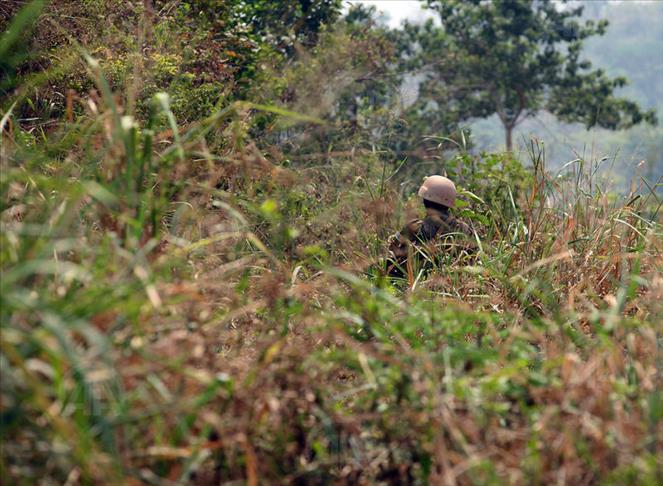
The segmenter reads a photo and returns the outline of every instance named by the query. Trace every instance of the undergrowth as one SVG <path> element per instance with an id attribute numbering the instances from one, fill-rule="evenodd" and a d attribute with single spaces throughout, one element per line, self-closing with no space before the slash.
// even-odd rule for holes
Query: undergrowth
<path id="1" fill-rule="evenodd" d="M 370 149 L 318 165 L 287 167 L 257 148 L 246 129 L 246 117 L 263 115 L 298 117 L 273 107 L 234 103 L 199 122 L 179 127 L 166 93 L 155 94 L 142 121 L 125 114 L 96 62 L 86 59 L 101 96 L 82 117 L 46 134 L 24 130 L 8 110 L 1 120 L 2 310 L 1 478 L 4 484 L 453 484 L 552 483 L 660 484 L 663 477 L 662 234 L 659 192 L 640 181 L 627 196 L 615 196 L 601 184 L 592 161 L 576 160 L 554 173 L 546 169 L 544 145 L 532 141 L 528 170 L 508 154 L 457 155 L 440 164 L 462 189 L 459 214 L 476 228 L 477 253 L 462 258 L 444 257 L 428 275 L 418 269 L 403 281 L 392 281 L 374 271 L 385 252 L 385 237 L 420 208 L 411 191 L 419 181 L 386 164 Z M 209 150 L 209 134 L 225 138 L 222 154 Z"/>

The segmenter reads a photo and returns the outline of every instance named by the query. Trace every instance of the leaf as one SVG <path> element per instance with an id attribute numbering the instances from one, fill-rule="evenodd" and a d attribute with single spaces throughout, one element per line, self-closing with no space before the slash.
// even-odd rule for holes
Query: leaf
<path id="1" fill-rule="evenodd" d="M 249 108 L 257 110 L 264 111 L 272 113 L 294 119 L 298 121 L 313 123 L 321 125 L 325 124 L 324 120 L 319 118 L 295 112 L 271 105 L 265 105 L 245 102 L 243 105 Z"/>
<path id="2" fill-rule="evenodd" d="M 105 206 L 111 208 L 117 207 L 119 204 L 119 199 L 112 193 L 107 189 L 98 183 L 94 181 L 82 181 L 81 183 L 86 190 L 88 194 L 101 203 Z"/>
<path id="3" fill-rule="evenodd" d="M 4 130 L 4 126 L 8 123 L 10 117 L 13 110 L 16 105 L 15 101 L 8 109 L 0 121 L 0 133 L 1 135 Z M 2 138 L 0 138 L 0 145 L 2 142 Z"/>
<path id="4" fill-rule="evenodd" d="M 24 6 L 14 18 L 9 27 L 4 32 L 0 38 L 0 59 L 5 60 L 14 48 L 21 35 L 25 35 L 29 32 L 39 16 L 45 4 L 44 0 L 35 0 Z"/>
<path id="5" fill-rule="evenodd" d="M 267 199 L 261 204 L 260 209 L 261 212 L 266 218 L 270 219 L 274 218 L 277 214 L 278 210 L 278 204 L 275 200 L 271 199 Z"/>

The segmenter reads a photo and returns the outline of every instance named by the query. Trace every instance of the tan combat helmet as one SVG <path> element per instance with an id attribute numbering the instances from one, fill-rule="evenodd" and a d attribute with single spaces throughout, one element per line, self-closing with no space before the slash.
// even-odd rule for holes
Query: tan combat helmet
<path id="1" fill-rule="evenodd" d="M 433 175 L 426 178 L 419 190 L 418 195 L 424 199 L 449 207 L 453 207 L 456 199 L 456 189 L 454 183 L 448 178 L 438 175 Z"/>

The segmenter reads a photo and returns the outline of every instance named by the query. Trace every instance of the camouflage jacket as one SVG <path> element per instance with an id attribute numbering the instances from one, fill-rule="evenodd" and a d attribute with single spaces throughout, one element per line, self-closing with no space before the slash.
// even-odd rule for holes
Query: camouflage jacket
<path id="1" fill-rule="evenodd" d="M 416 219 L 408 222 L 401 231 L 390 237 L 389 244 L 389 251 L 392 262 L 389 273 L 393 274 L 402 273 L 394 269 L 404 266 L 411 251 L 415 252 L 424 251 L 429 255 L 451 252 L 458 253 L 462 251 L 469 253 L 473 250 L 474 233 L 468 225 L 448 213 L 444 213 L 428 208 L 425 219 Z"/>

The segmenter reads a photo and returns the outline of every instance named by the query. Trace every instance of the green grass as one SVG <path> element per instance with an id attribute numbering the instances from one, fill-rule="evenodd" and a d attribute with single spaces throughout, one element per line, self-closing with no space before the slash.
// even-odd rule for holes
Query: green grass
<path id="1" fill-rule="evenodd" d="M 385 237 L 420 205 L 416 198 L 402 200 L 397 187 L 414 187 L 418 181 L 391 173 L 373 151 L 358 150 L 349 158 L 337 157 L 318 167 L 286 167 L 268 159 L 250 143 L 231 143 L 233 138 L 251 140 L 245 122 L 248 105 L 234 104 L 184 128 L 179 127 L 164 93 L 150 101 L 151 115 L 140 121 L 125 115 L 92 59 L 87 60 L 101 96 L 96 107 L 44 134 L 24 130 L 9 110 L 3 114 L 1 158 L 1 436 L 0 474 L 3 484 L 324 484 L 328 483 L 439 484 L 568 483 L 659 484 L 663 473 L 662 308 L 663 299 L 661 202 L 655 186 L 620 196 L 605 190 L 590 161 L 575 161 L 556 175 L 546 171 L 544 150 L 532 144 L 530 170 L 503 153 L 475 157 L 465 153 L 447 161 L 465 195 L 461 215 L 476 226 L 480 248 L 472 258 L 442 259 L 428 276 L 396 282 L 362 272 L 385 253 Z M 306 123 L 314 121 L 274 107 L 250 105 L 254 109 Z M 224 151 L 209 150 L 209 134 L 228 136 Z"/>

